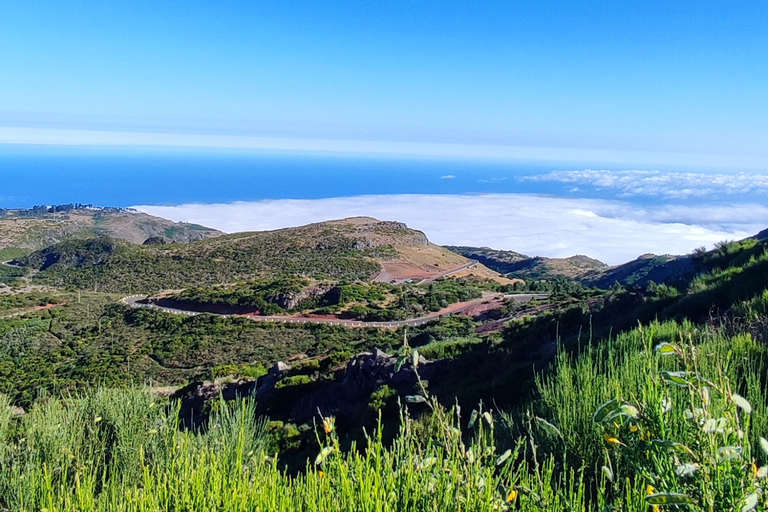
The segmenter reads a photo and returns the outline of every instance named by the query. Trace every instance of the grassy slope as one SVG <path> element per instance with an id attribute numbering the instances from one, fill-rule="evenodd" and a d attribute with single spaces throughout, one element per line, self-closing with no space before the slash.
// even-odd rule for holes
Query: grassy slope
<path id="1" fill-rule="evenodd" d="M 368 280 L 382 268 L 378 262 L 417 259 L 419 264 L 446 265 L 453 268 L 467 261 L 456 254 L 448 258 L 444 249 L 429 243 L 424 235 L 401 224 L 365 218 L 353 218 L 267 232 L 240 233 L 192 243 L 157 246 L 137 246 L 107 239 L 91 240 L 69 240 L 34 253 L 20 260 L 30 267 L 42 271 L 34 277 L 37 282 L 63 287 L 129 292 L 151 292 L 166 288 L 184 288 L 191 285 L 208 285 L 242 281 L 259 277 L 302 276 L 330 279 Z"/>
<path id="2" fill-rule="evenodd" d="M 161 236 L 175 242 L 183 243 L 218 236 L 223 233 L 213 229 L 189 223 L 179 223 L 142 213 L 122 211 L 116 209 L 104 210 L 75 209 L 65 212 L 51 213 L 33 212 L 29 210 L 0 210 L 0 250 L 7 248 L 20 248 L 29 251 L 43 248 L 73 237 L 80 238 L 99 236 L 109 236 L 137 244 L 143 243 L 147 238 Z"/>
<path id="3" fill-rule="evenodd" d="M 517 252 L 491 249 L 486 247 L 448 246 L 450 250 L 469 258 L 477 260 L 493 270 L 520 279 L 544 279 L 557 277 L 568 278 L 576 278 L 586 272 L 604 268 L 605 264 L 597 260 L 581 255 L 565 258 L 530 257 Z"/>

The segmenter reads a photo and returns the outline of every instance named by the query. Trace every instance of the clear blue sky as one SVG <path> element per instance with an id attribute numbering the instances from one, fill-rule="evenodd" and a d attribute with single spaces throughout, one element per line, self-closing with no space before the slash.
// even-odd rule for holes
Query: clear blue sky
<path id="1" fill-rule="evenodd" d="M 135 131 L 300 138 L 307 137 L 643 151 L 723 154 L 749 158 L 768 170 L 768 1 L 607 1 L 603 2 L 539 1 L 283 1 L 24 1 L 0 5 L 0 128 L 0 142 L 13 141 L 15 132 L 25 141 L 48 140 L 34 130 L 12 132 L 7 127 Z"/>

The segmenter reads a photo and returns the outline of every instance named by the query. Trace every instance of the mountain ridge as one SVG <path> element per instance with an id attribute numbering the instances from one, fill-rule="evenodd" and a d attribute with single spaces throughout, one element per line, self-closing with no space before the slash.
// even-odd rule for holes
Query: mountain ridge
<path id="1" fill-rule="evenodd" d="M 106 237 L 64 241 L 18 259 L 17 263 L 37 272 L 33 279 L 50 285 L 120 292 L 155 292 L 161 289 L 183 288 L 192 284 L 213 285 L 279 275 L 298 275 L 331 279 L 406 281 L 430 279 L 458 269 L 483 277 L 505 281 L 499 274 L 430 242 L 424 233 L 399 222 L 378 220 L 368 217 L 353 217 L 276 230 L 235 233 L 183 244 L 136 245 Z"/>
<path id="2" fill-rule="evenodd" d="M 0 209 L 0 250 L 12 248 L 30 251 L 42 249 L 71 238 L 109 237 L 125 240 L 131 243 L 140 244 L 152 238 L 165 242 L 185 243 L 224 235 L 221 231 L 195 224 L 173 221 L 127 208 L 95 207 L 88 205 L 68 204 L 47 207 L 39 206 L 29 209 Z"/>

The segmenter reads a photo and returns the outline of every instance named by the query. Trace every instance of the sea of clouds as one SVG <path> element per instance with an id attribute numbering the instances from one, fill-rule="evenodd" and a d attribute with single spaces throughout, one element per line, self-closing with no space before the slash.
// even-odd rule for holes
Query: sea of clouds
<path id="1" fill-rule="evenodd" d="M 630 170 L 616 171 L 587 169 L 580 170 L 556 171 L 540 175 L 523 177 L 519 181 L 538 182 L 556 182 L 574 185 L 578 191 L 578 187 L 592 187 L 603 190 L 612 190 L 620 197 L 652 196 L 676 200 L 683 199 L 708 198 L 712 199 L 725 198 L 731 199 L 735 196 L 757 195 L 768 196 L 768 174 L 751 172 L 719 173 L 684 172 L 667 172 L 655 170 Z"/>
<path id="2" fill-rule="evenodd" d="M 557 257 L 585 254 L 610 264 L 623 263 L 645 253 L 668 254 L 685 254 L 700 246 L 712 247 L 718 241 L 746 238 L 768 227 L 768 207 L 761 204 L 738 204 L 713 206 L 709 204 L 644 206 L 619 200 L 575 199 L 525 194 L 440 195 L 403 194 L 314 199 L 285 199 L 225 204 L 186 204 L 174 206 L 136 205 L 140 211 L 177 221 L 197 223 L 227 232 L 276 229 L 353 216 L 368 216 L 383 220 L 397 220 L 423 231 L 436 244 L 481 246 L 518 251 L 530 255 Z M 599 173 L 558 177 L 594 183 L 596 179 L 609 179 Z M 626 182 L 620 176 L 613 181 L 615 188 Z"/>

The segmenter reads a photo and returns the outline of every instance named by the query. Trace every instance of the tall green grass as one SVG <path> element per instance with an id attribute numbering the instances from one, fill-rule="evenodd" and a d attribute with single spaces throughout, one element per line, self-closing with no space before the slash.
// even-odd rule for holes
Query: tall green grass
<path id="1" fill-rule="evenodd" d="M 3 403 L 0 424 L 3 450 L 0 471 L 0 507 L 15 511 L 392 511 L 496 511 L 522 505 L 522 510 L 538 510 L 545 505 L 555 510 L 586 510 L 576 471 L 561 476 L 552 457 L 530 468 L 525 460 L 525 443 L 518 442 L 503 451 L 495 447 L 495 417 L 488 411 L 476 413 L 468 436 L 462 434 L 457 410 L 445 411 L 433 402 L 434 412 L 417 420 L 403 413 L 401 434 L 388 446 L 377 433 L 371 433 L 366 444 L 342 454 L 330 418 L 323 419 L 328 428 L 319 430 L 318 459 L 309 462 L 305 472 L 293 477 L 280 470 L 274 454 L 267 453 L 263 425 L 255 420 L 253 405 L 244 401 L 218 407 L 205 431 L 194 433 L 177 429 L 177 410 L 163 407 L 143 390 L 114 391 L 101 390 L 76 398 L 43 400 L 20 420 L 11 418 L 7 403 Z"/>
<path id="2" fill-rule="evenodd" d="M 447 410 L 426 394 L 407 398 L 400 417 L 400 434 L 390 443 L 383 441 L 381 428 L 365 434 L 365 442 L 342 451 L 332 418 L 317 416 L 317 459 L 308 461 L 305 470 L 295 475 L 284 472 L 251 402 L 242 400 L 217 404 L 205 429 L 194 432 L 179 429 L 179 409 L 140 389 L 116 390 L 98 389 L 76 397 L 41 399 L 23 417 L 13 417 L 8 400 L 0 397 L 0 509 L 26 512 L 55 511 L 494 511 L 683 510 L 756 510 L 768 504 L 764 490 L 768 469 L 768 403 L 765 390 L 768 349 L 747 330 L 671 322 L 653 322 L 591 347 L 576 356 L 561 351 L 551 370 L 537 378 L 539 398 L 517 414 L 500 414 L 482 408 L 462 414 L 457 406 Z M 763 304 L 761 296 L 743 307 L 754 312 Z"/>

